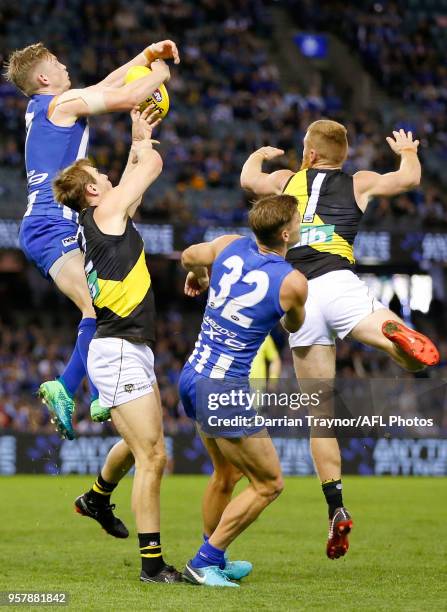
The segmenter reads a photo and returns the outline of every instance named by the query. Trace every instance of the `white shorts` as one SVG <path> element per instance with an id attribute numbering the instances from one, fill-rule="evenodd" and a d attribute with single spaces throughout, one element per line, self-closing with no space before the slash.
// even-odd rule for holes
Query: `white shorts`
<path id="1" fill-rule="evenodd" d="M 343 339 L 360 321 L 373 312 L 386 307 L 372 295 L 367 285 L 349 269 L 330 272 L 308 281 L 308 298 L 305 305 L 306 317 L 303 325 L 298 332 L 289 335 L 290 348 L 310 346 L 317 344 L 324 345 L 333 345 L 336 337 Z"/>
<path id="2" fill-rule="evenodd" d="M 89 376 L 99 391 L 99 401 L 102 407 L 115 407 L 153 392 L 153 386 L 156 382 L 154 370 L 154 356 L 152 350 L 146 344 L 138 344 L 117 338 L 94 338 L 90 343 L 87 363 Z"/>

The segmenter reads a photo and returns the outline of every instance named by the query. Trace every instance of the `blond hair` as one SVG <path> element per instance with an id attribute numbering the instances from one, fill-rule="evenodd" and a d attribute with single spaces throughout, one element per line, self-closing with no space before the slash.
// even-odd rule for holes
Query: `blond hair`
<path id="1" fill-rule="evenodd" d="M 335 121 L 323 119 L 314 122 L 307 128 L 307 143 L 308 147 L 314 149 L 320 158 L 324 159 L 328 163 L 337 166 L 342 165 L 346 158 L 348 150 L 347 131 L 343 125 Z"/>
<path id="2" fill-rule="evenodd" d="M 281 234 L 286 225 L 290 223 L 297 212 L 297 199 L 293 196 L 283 194 L 279 195 L 267 196 L 255 201 L 249 212 L 248 218 L 249 224 L 255 235 L 261 244 L 271 248 L 275 248 L 282 245 L 283 242 Z"/>
<path id="3" fill-rule="evenodd" d="M 38 88 L 38 84 L 33 79 L 33 72 L 39 62 L 50 58 L 52 54 L 41 42 L 27 46 L 22 49 L 14 51 L 9 57 L 6 67 L 5 79 L 11 82 L 27 96 L 31 96 Z"/>
<path id="4" fill-rule="evenodd" d="M 81 211 L 90 205 L 87 199 L 86 188 L 88 184 L 96 184 L 96 180 L 85 168 L 86 166 L 93 167 L 96 166 L 87 158 L 78 160 L 68 167 L 61 171 L 53 181 L 53 191 L 56 201 L 76 211 Z"/>

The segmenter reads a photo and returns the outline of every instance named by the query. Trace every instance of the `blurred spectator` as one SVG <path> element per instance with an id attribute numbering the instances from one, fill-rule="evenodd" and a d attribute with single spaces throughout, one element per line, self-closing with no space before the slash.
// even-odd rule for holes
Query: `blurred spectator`
<path id="1" fill-rule="evenodd" d="M 130 6 L 122 0 L 107 3 L 85 0 L 81 5 L 73 0 L 66 0 L 62 3 L 42 2 L 38 11 L 31 0 L 24 0 L 0 15 L 0 28 L 5 53 L 35 41 L 35 31 L 61 59 L 67 62 L 74 86 L 90 85 L 140 51 L 149 42 L 169 36 L 178 42 L 182 60 L 180 65 L 174 67 L 168 87 L 171 98 L 171 111 L 159 129 L 160 148 L 165 161 L 163 174 L 146 195 L 137 220 L 185 224 L 199 220 L 204 224 L 242 223 L 247 202 L 239 187 L 239 175 L 244 160 L 255 148 L 268 144 L 284 148 L 286 157 L 274 166 L 298 168 L 305 129 L 310 122 L 324 116 L 343 121 L 348 126 L 350 147 L 346 170 L 353 173 L 360 168 L 370 168 L 381 172 L 393 169 L 397 161 L 384 140 L 390 126 L 385 129 L 380 115 L 346 111 L 330 79 L 316 77 L 305 92 L 292 85 L 282 90 L 278 70 L 269 57 L 266 34 L 270 31 L 269 2 L 258 0 L 197 0 L 172 0 L 154 5 L 138 0 Z M 321 10 L 313 10 L 309 2 L 289 0 L 292 14 L 303 20 L 302 27 L 338 28 L 336 32 L 361 50 L 368 68 L 374 71 L 391 92 L 399 93 L 406 101 L 424 104 L 415 132 L 447 156 L 446 111 L 446 70 L 429 37 L 435 16 L 425 25 L 415 25 L 409 34 L 404 2 L 363 3 L 361 8 L 349 3 L 322 1 Z M 12 207 L 10 192 L 17 193 L 17 174 L 6 173 L 8 169 L 23 169 L 24 115 L 28 100 L 0 79 L 0 161 L 5 169 L 0 192 L 0 204 L 16 217 L 23 215 L 24 199 L 16 198 Z M 129 140 L 129 119 L 117 114 L 91 118 L 91 155 L 100 168 L 106 168 L 113 183 L 117 182 L 125 164 Z M 420 191 L 398 201 L 382 200 L 377 217 L 369 212 L 365 219 L 372 224 L 389 223 L 406 216 L 407 223 L 432 225 L 445 219 L 445 195 L 438 193 L 436 202 Z M 344 19 L 333 20 L 334 10 L 342 12 Z"/>

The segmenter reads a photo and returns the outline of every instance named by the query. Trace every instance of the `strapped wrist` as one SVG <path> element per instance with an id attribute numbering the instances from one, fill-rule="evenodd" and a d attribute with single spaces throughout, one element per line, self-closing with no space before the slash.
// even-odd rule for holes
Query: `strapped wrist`
<path id="1" fill-rule="evenodd" d="M 153 42 L 152 44 L 145 48 L 143 52 L 143 54 L 149 64 L 154 60 L 155 56 L 155 52 L 154 47 L 155 49 L 155 45 Z"/>
<path id="2" fill-rule="evenodd" d="M 407 146 L 400 149 L 400 152 L 412 152 L 416 154 L 417 154 L 417 149 L 416 149 L 412 147 Z"/>

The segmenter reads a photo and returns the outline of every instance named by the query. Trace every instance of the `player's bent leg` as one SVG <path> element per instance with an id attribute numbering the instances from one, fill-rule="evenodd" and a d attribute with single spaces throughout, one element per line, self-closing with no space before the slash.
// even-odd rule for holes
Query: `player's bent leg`
<path id="1" fill-rule="evenodd" d="M 80 514 L 92 518 L 97 521 L 106 532 L 111 535 L 118 538 L 127 538 L 129 533 L 125 525 L 119 518 L 114 515 L 115 504 L 110 504 L 110 498 L 113 491 L 123 476 L 127 473 L 134 463 L 134 458 L 126 442 L 122 439 L 112 447 L 107 456 L 106 461 L 98 476 L 97 480 L 89 491 L 78 497 L 75 501 L 75 510 Z"/>
<path id="2" fill-rule="evenodd" d="M 208 450 L 213 463 L 214 470 L 208 481 L 202 500 L 203 534 L 208 538 L 213 533 L 219 522 L 222 514 L 231 499 L 235 486 L 243 476 L 242 472 L 226 461 L 217 448 L 214 455 Z"/>
<path id="3" fill-rule="evenodd" d="M 306 347 L 296 347 L 292 349 L 293 360 L 295 372 L 301 391 L 308 394 L 317 393 L 320 398 L 319 405 L 312 408 L 312 416 L 329 417 L 334 416 L 333 395 L 332 397 L 335 374 L 336 349 L 334 345 L 314 345 Z M 328 437 L 328 429 L 321 430 L 313 425 L 311 429 L 310 445 L 316 471 L 322 483 L 326 481 L 341 479 L 341 457 L 338 443 L 335 436 Z M 322 386 L 324 391 L 321 395 Z"/>
<path id="4" fill-rule="evenodd" d="M 83 257 L 78 249 L 71 249 L 54 262 L 49 271 L 57 287 L 78 306 L 82 313 L 83 317 L 79 326 L 78 338 L 71 357 L 64 371 L 58 380 L 44 382 L 39 389 L 39 394 L 51 414 L 51 418 L 57 429 L 64 436 L 71 440 L 75 438 L 72 422 L 72 417 L 75 406 L 73 397 L 86 372 L 86 355 L 89 343 L 96 329 L 96 319 L 87 285 L 83 264 Z"/>
<path id="5" fill-rule="evenodd" d="M 79 250 L 71 253 L 76 253 L 59 265 L 53 272 L 53 279 L 59 290 L 75 303 L 82 313 L 82 319 L 79 325 L 78 337 L 76 347 L 81 360 L 86 371 L 89 344 L 96 330 L 96 316 L 87 283 L 84 268 L 84 258 Z M 98 399 L 98 393 L 96 388 L 90 378 L 88 378 L 92 400 L 90 410 L 92 420 L 96 422 L 102 422 L 110 419 L 110 409 L 102 407 Z"/>
<path id="6" fill-rule="evenodd" d="M 177 582 L 181 580 L 181 574 L 164 562 L 161 550 L 160 531 L 160 485 L 166 461 L 162 425 L 162 414 L 158 396 L 151 388 L 151 392 L 112 409 L 112 421 L 117 430 L 126 442 L 135 459 L 135 472 L 132 493 L 132 508 L 136 520 L 142 565 L 140 580 L 144 582 Z"/>
<path id="7" fill-rule="evenodd" d="M 329 533 L 326 548 L 326 553 L 329 558 L 334 559 L 344 555 L 349 547 L 348 536 L 353 526 L 353 521 L 347 509 L 343 506 L 341 472 L 341 456 L 337 438 L 325 428 L 321 430 L 313 425 L 311 429 L 310 446 L 316 471 L 322 484 L 322 489 L 325 496 L 328 508 L 329 524 Z M 334 411 L 333 382 L 335 378 L 335 372 L 336 350 L 334 345 L 315 345 L 307 347 L 296 347 L 292 350 L 295 371 L 301 390 L 306 393 L 318 393 L 321 401 L 318 406 L 312 408 L 312 416 L 323 417 L 333 417 Z M 324 394 L 319 393 L 323 388 Z"/>
<path id="8" fill-rule="evenodd" d="M 223 456 L 236 467 L 241 470 L 248 479 L 250 484 L 228 504 L 217 527 L 206 543 L 202 545 L 195 557 L 188 562 L 184 571 L 184 577 L 187 581 L 208 586 L 234 587 L 236 583 L 230 582 L 222 570 L 225 566 L 224 554 L 226 549 L 236 537 L 250 525 L 270 503 L 278 497 L 283 488 L 283 483 L 279 461 L 276 451 L 265 430 L 262 437 L 255 436 L 247 438 L 231 439 L 217 438 L 215 442 Z"/>
<path id="9" fill-rule="evenodd" d="M 54 269 L 52 276 L 54 282 L 60 291 L 76 304 L 84 318 L 94 318 L 96 317 L 88 287 L 84 269 L 84 258 L 79 249 L 70 252 L 71 256 L 63 261 L 61 265 Z"/>
<path id="10" fill-rule="evenodd" d="M 221 518 L 222 514 L 230 501 L 236 484 L 243 476 L 241 471 L 225 459 L 218 447 L 215 440 L 203 437 L 203 441 L 212 461 L 214 470 L 213 473 L 208 481 L 202 501 L 203 532 L 204 542 L 207 542 L 209 538 L 216 528 Z M 245 577 L 251 572 L 253 567 L 250 562 L 238 560 L 232 561 L 225 553 L 225 566 L 222 570 L 230 580 L 239 580 Z"/>
<path id="11" fill-rule="evenodd" d="M 382 308 L 370 314 L 360 321 L 351 331 L 349 336 L 360 342 L 377 348 L 385 352 L 402 367 L 409 371 L 418 371 L 427 366 L 436 365 L 439 361 L 439 351 L 428 337 L 407 327 L 397 315 L 388 309 Z"/>
<path id="12" fill-rule="evenodd" d="M 255 436 L 237 439 L 223 438 L 216 438 L 217 445 L 225 458 L 243 472 L 249 481 L 247 488 L 234 498 L 226 508 L 216 529 L 210 537 L 210 543 L 218 547 L 227 548 L 235 538 L 251 524 L 267 506 L 279 496 L 284 486 L 279 459 L 272 441 L 265 430 Z"/>
<path id="13" fill-rule="evenodd" d="M 110 449 L 103 467 L 102 466 L 101 474 L 104 479 L 110 482 L 118 483 L 129 471 L 134 464 L 134 457 L 128 445 L 124 440 L 120 440 Z"/>

